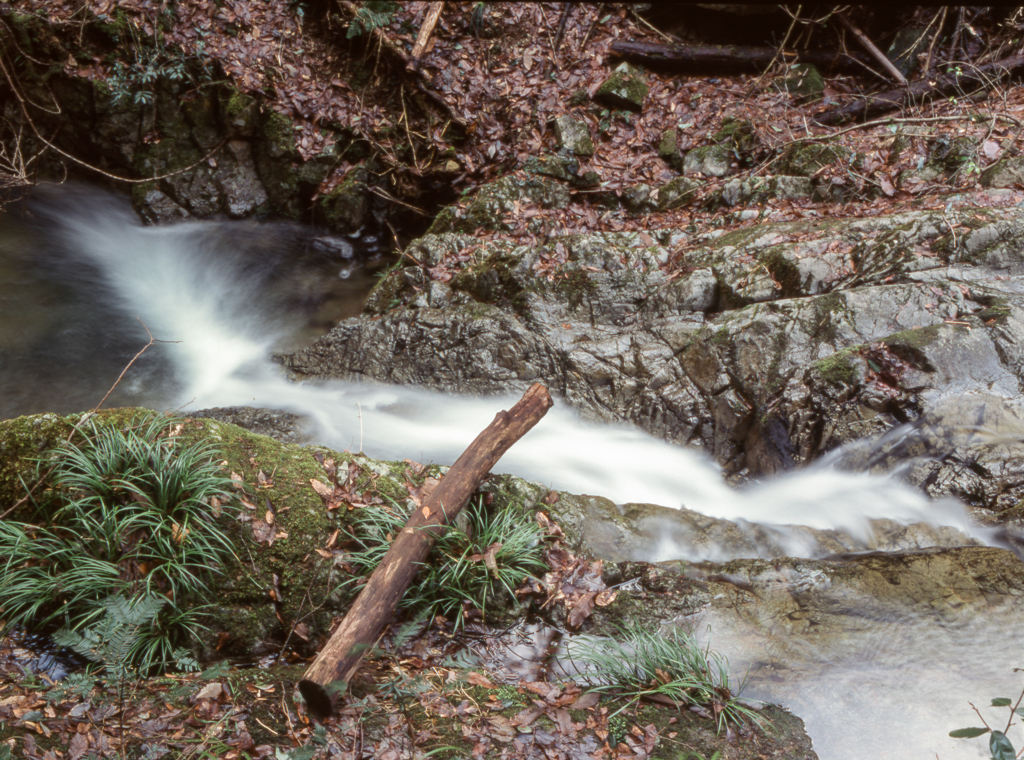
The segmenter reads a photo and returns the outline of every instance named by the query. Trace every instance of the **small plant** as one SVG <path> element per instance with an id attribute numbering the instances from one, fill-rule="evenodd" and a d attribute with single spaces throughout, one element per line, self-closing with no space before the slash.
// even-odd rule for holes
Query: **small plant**
<path id="1" fill-rule="evenodd" d="M 991 728 L 974 704 L 970 704 L 985 727 L 971 727 L 959 729 L 950 732 L 949 736 L 955 738 L 975 738 L 990 733 L 989 750 L 993 760 L 1015 760 L 1017 755 L 1013 745 L 1006 735 L 1012 725 L 1015 715 L 1024 715 L 1024 708 L 1019 707 L 1024 699 L 1024 689 L 1014 704 L 1011 698 L 995 698 L 991 700 L 991 707 L 1009 707 L 1009 715 L 1005 726 L 1002 731 Z M 1015 668 L 1014 672 L 1019 672 L 1023 669 Z"/>
<path id="2" fill-rule="evenodd" d="M 533 574 L 546 568 L 541 553 L 539 526 L 531 520 L 524 520 L 521 512 L 511 508 L 490 513 L 480 497 L 471 501 L 459 516 L 467 517 L 462 524 L 449 526 L 437 541 L 431 554 L 402 600 L 402 606 L 420 615 L 454 617 L 457 626 L 462 626 L 467 607 L 475 607 L 484 612 L 504 599 L 515 601 L 514 589 Z M 350 583 L 349 587 L 361 586 L 387 552 L 392 537 L 398 534 L 408 520 L 412 507 L 393 502 L 381 506 L 372 505 L 353 511 L 349 533 L 355 548 L 347 559 L 359 577 Z"/>
<path id="3" fill-rule="evenodd" d="M 124 683 L 134 670 L 132 654 L 137 648 L 142 633 L 157 617 L 161 609 L 167 602 L 166 598 L 151 594 L 145 594 L 132 599 L 122 596 L 111 596 L 101 602 L 105 614 L 96 624 L 79 632 L 66 629 L 59 630 L 52 638 L 58 645 L 68 647 L 84 658 L 102 664 L 107 674 L 115 680 Z M 180 649 L 173 652 L 175 664 L 182 670 L 199 670 L 198 665 L 186 650 Z"/>
<path id="4" fill-rule="evenodd" d="M 6 559 L 0 579 L 0 607 L 8 624 L 33 629 L 49 623 L 80 633 L 110 613 L 108 596 L 165 598 L 167 607 L 152 618 L 135 639 L 130 659 L 136 665 L 166 661 L 174 653 L 176 639 L 198 627 L 198 611 L 182 607 L 190 596 L 207 591 L 206 581 L 232 549 L 231 542 L 214 520 L 225 507 L 231 481 L 221 473 L 209 443 L 184 444 L 167 433 L 172 421 L 159 416 L 130 429 L 92 427 L 84 444 L 65 443 L 38 462 L 48 487 L 36 503 L 39 525 L 0 520 L 0 552 Z"/>
<path id="5" fill-rule="evenodd" d="M 201 81 L 211 81 L 211 71 L 205 57 L 205 42 L 201 39 L 197 42 L 195 55 L 186 55 L 183 51 L 163 46 L 159 31 L 155 36 L 151 45 L 131 22 L 119 23 L 100 13 L 98 20 L 111 26 L 128 32 L 131 40 L 121 39 L 132 60 L 115 62 L 106 79 L 114 104 L 130 101 L 138 105 L 151 105 L 155 99 L 153 87 L 161 78 L 180 83 L 187 80 L 197 83 Z M 198 76 L 192 76 L 196 70 L 201 70 Z M 123 32 L 116 36 L 123 39 Z"/>
<path id="6" fill-rule="evenodd" d="M 397 9 L 397 3 L 384 0 L 368 0 L 359 5 L 355 18 L 349 25 L 346 37 L 350 39 L 368 33 L 377 28 L 388 26 L 392 23 L 394 13 Z"/>
<path id="7" fill-rule="evenodd" d="M 739 700 L 745 681 L 734 692 L 730 684 L 727 658 L 705 647 L 701 647 L 693 636 L 677 629 L 665 634 L 640 628 L 621 630 L 622 641 L 610 640 L 587 642 L 576 640 L 570 644 L 569 653 L 573 659 L 591 667 L 583 678 L 591 683 L 590 691 L 615 693 L 628 698 L 626 707 L 648 696 L 660 695 L 681 704 L 699 705 L 712 709 L 719 733 L 730 723 L 739 724 L 749 721 L 761 726 L 764 719 L 756 710 Z"/>

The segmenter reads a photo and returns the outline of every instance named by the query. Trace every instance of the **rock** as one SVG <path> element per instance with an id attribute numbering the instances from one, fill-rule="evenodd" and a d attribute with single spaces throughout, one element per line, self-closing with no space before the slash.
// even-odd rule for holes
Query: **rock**
<path id="1" fill-rule="evenodd" d="M 533 174 L 547 176 L 568 181 L 576 180 L 578 176 L 579 164 L 575 159 L 559 156 L 534 156 L 527 159 L 523 166 L 524 171 Z"/>
<path id="2" fill-rule="evenodd" d="M 928 44 L 927 28 L 916 26 L 902 26 L 896 33 L 886 53 L 889 60 L 893 63 L 903 76 L 908 78 L 921 64 L 918 56 L 927 50 Z"/>
<path id="3" fill-rule="evenodd" d="M 696 194 L 702 185 L 698 182 L 686 177 L 678 177 L 657 189 L 657 198 L 658 210 L 663 211 L 683 206 L 695 199 Z"/>
<path id="4" fill-rule="evenodd" d="M 501 178 L 481 188 L 463 206 L 446 208 L 436 217 L 429 230 L 433 234 L 452 232 L 469 232 L 492 229 L 505 230 L 511 229 L 505 217 L 515 210 L 519 201 L 528 200 L 543 208 L 562 208 L 569 204 L 569 191 L 559 182 L 542 177 L 513 174 Z"/>
<path id="5" fill-rule="evenodd" d="M 824 81 L 820 72 L 813 64 L 794 64 L 789 67 L 786 78 L 782 82 L 782 87 L 799 102 L 808 102 L 820 100 L 823 96 L 824 90 Z"/>
<path id="6" fill-rule="evenodd" d="M 611 108 L 629 110 L 638 112 L 642 110 L 643 102 L 649 90 L 644 81 L 642 71 L 626 61 L 616 67 L 611 76 L 602 83 L 594 96 L 595 100 Z"/>
<path id="7" fill-rule="evenodd" d="M 865 436 L 877 436 L 899 425 L 938 414 L 954 398 L 987 410 L 990 398 L 1014 399 L 1024 382 L 1024 356 L 1017 344 L 1024 331 L 1024 300 L 1017 294 L 1024 271 L 1024 226 L 1019 210 L 972 208 L 968 211 L 914 211 L 882 218 L 788 222 L 689 237 L 677 230 L 562 236 L 533 249 L 496 241 L 479 246 L 470 260 L 455 265 L 450 254 L 475 243 L 471 237 L 428 235 L 409 248 L 419 266 L 396 271 L 383 280 L 367 303 L 374 317 L 349 320 L 315 345 L 285 359 L 296 375 L 378 379 L 474 393 L 518 392 L 539 379 L 592 419 L 629 421 L 674 441 L 703 444 L 734 477 L 750 477 L 792 468 Z M 1008 483 L 1019 467 L 1011 451 L 985 456 L 982 443 L 943 449 L 944 463 L 911 472 L 936 496 L 952 494 L 991 514 L 1017 515 L 1024 491 Z M 443 263 L 455 269 L 445 282 L 431 280 L 427 272 Z M 685 253 L 670 255 L 684 240 Z"/>
<path id="8" fill-rule="evenodd" d="M 1013 187 L 1024 183 L 1024 157 L 1017 156 L 1000 160 L 991 165 L 982 172 L 979 182 L 983 187 L 996 188 Z"/>
<path id="9" fill-rule="evenodd" d="M 554 123 L 559 142 L 559 147 L 569 151 L 576 155 L 588 157 L 594 155 L 594 145 L 586 123 L 568 114 L 554 118 Z"/>
<path id="10" fill-rule="evenodd" d="M 365 168 L 359 167 L 350 171 L 340 183 L 330 192 L 320 196 L 316 202 L 317 215 L 322 217 L 327 227 L 333 231 L 345 233 L 354 233 L 366 225 L 369 219 L 369 194 L 368 173 Z"/>
<path id="11" fill-rule="evenodd" d="M 673 170 L 681 172 L 683 167 L 683 160 L 678 145 L 677 129 L 667 129 L 662 134 L 658 151 L 659 155 Z"/>
<path id="12" fill-rule="evenodd" d="M 841 163 L 853 161 L 855 153 L 847 148 L 835 145 L 816 143 L 791 144 L 771 163 L 771 172 L 780 174 L 803 177 L 813 177 L 824 167 L 834 163 Z"/>
<path id="13" fill-rule="evenodd" d="M 804 177 L 774 176 L 776 177 L 756 177 L 748 179 L 735 179 L 726 182 L 717 196 L 722 204 L 730 206 L 764 203 L 772 199 L 793 200 L 811 197 L 814 193 L 814 187 L 810 180 Z"/>
<path id="14" fill-rule="evenodd" d="M 709 145 L 690 150 L 685 154 L 682 164 L 682 170 L 685 176 L 700 175 L 712 177 L 724 177 L 733 171 L 734 156 L 730 149 L 721 145 Z"/>

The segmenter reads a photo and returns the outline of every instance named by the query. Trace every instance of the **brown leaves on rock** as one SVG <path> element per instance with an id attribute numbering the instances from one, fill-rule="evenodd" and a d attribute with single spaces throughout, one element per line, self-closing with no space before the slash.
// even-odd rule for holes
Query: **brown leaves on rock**
<path id="1" fill-rule="evenodd" d="M 559 604 L 565 609 L 567 626 L 575 631 L 593 611 L 595 606 L 606 606 L 616 599 L 616 592 L 607 588 L 603 580 L 603 562 L 599 560 L 589 560 L 578 557 L 562 545 L 559 539 L 564 537 L 560 528 L 543 513 L 537 513 L 537 521 L 545 529 L 548 539 L 556 542 L 545 551 L 545 560 L 551 570 L 539 582 L 535 580 L 528 581 L 516 594 L 533 593 L 542 594 L 545 598 L 542 607 L 546 608 Z"/>
<path id="2" fill-rule="evenodd" d="M 346 467 L 344 463 L 336 464 L 334 459 L 326 459 L 318 452 L 313 456 L 323 467 L 328 479 L 328 484 L 316 479 L 310 479 L 310 485 L 323 500 L 328 512 L 344 507 L 351 509 L 382 503 L 382 499 L 371 491 L 360 491 L 356 486 L 363 469 L 355 461 L 350 461 Z"/>

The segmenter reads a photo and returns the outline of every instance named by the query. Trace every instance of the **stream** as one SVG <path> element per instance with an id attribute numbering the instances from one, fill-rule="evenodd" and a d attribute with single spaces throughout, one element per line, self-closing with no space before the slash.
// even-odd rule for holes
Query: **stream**
<path id="1" fill-rule="evenodd" d="M 512 398 L 459 398 L 410 388 L 328 381 L 298 384 L 288 381 L 271 357 L 308 339 L 309 325 L 358 313 L 365 281 L 346 292 L 333 286 L 358 281 L 351 240 L 319 236 L 292 224 L 215 221 L 144 227 L 125 201 L 85 187 L 45 190 L 0 218 L 0 418 L 43 412 L 68 413 L 92 408 L 151 336 L 158 340 L 140 356 L 105 405 L 139 405 L 188 413 L 212 407 L 249 406 L 288 410 L 303 417 L 312 440 L 337 449 L 361 450 L 373 457 L 450 463 Z M 993 697 L 1017 697 L 1024 612 L 994 598 L 983 617 L 975 604 L 964 617 L 893 610 L 863 616 L 862 631 L 840 653 L 819 651 L 814 637 L 753 638 L 724 617 L 693 621 L 741 675 L 750 667 L 749 697 L 780 703 L 804 719 L 821 760 L 870 757 L 985 758 L 986 739 L 956 740 L 946 736 L 951 729 L 979 724 L 968 703 L 984 705 Z M 806 539 L 789 524 L 843 532 L 871 550 L 874 518 L 949 527 L 976 542 L 1000 545 L 996 533 L 973 525 L 960 504 L 936 504 L 893 478 L 840 471 L 825 462 L 740 491 L 726 486 L 715 464 L 696 452 L 663 442 L 635 429 L 586 423 L 556 399 L 556 405 L 539 425 L 501 459 L 500 469 L 565 491 L 603 495 L 617 502 L 651 502 L 755 526 L 769 526 L 790 556 L 806 556 Z M 729 560 L 728 550 L 700 552 L 665 540 L 651 548 L 650 559 Z M 872 600 L 835 600 L 852 614 Z M 1005 711 L 985 714 L 1005 722 Z"/>

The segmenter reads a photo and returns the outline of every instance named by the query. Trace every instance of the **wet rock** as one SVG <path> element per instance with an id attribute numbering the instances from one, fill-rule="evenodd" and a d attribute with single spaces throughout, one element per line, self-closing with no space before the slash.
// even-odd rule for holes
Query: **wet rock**
<path id="1" fill-rule="evenodd" d="M 914 523 L 908 525 L 885 519 L 874 519 L 864 523 L 860 530 L 848 532 L 797 525 L 776 524 L 770 521 L 760 524 L 742 520 L 732 521 L 707 515 L 684 507 L 677 509 L 648 504 L 615 504 L 601 497 L 563 494 L 550 509 L 560 525 L 573 536 L 574 550 L 612 562 L 646 562 L 684 559 L 688 561 L 722 561 L 734 558 L 781 558 L 795 556 L 817 558 L 860 552 L 880 552 L 897 553 L 937 547 L 956 547 L 981 544 L 954 527 Z"/>
<path id="2" fill-rule="evenodd" d="M 369 194 L 368 173 L 364 168 L 360 167 L 349 172 L 341 183 L 330 192 L 323 195 L 317 200 L 316 207 L 318 213 L 331 230 L 346 233 L 358 232 L 369 220 Z"/>
<path id="3" fill-rule="evenodd" d="M 243 407 L 223 407 L 199 410 L 191 414 L 192 418 L 212 419 L 238 426 L 256 434 L 272 438 L 283 443 L 306 443 L 310 440 L 308 435 L 302 431 L 302 417 L 285 411 Z"/>
<path id="4" fill-rule="evenodd" d="M 467 258 L 457 253 L 476 242 L 468 236 L 428 235 L 410 248 L 418 266 L 385 277 L 367 303 L 374 317 L 349 320 L 312 347 L 288 357 L 285 364 L 298 375 L 372 379 L 423 384 L 439 389 L 492 393 L 519 391 L 539 379 L 592 419 L 630 421 L 671 440 L 704 445 L 732 476 L 747 477 L 781 471 L 815 459 L 839 446 L 939 412 L 950 399 L 1014 398 L 1024 382 L 1024 355 L 1019 347 L 1024 327 L 1022 220 L 1018 210 L 973 208 L 968 212 L 909 212 L 882 218 L 793 222 L 691 236 L 675 230 L 564 236 L 537 247 L 485 242 Z M 916 477 L 935 495 L 952 494 L 995 513 L 1017 514 L 1024 493 L 1012 479 L 1020 468 L 1009 448 L 999 460 L 984 457 L 979 443 L 964 459 L 952 456 Z M 442 282 L 428 274 L 440 266 L 453 267 Z M 685 253 L 673 260 L 671 252 L 685 240 Z"/>

